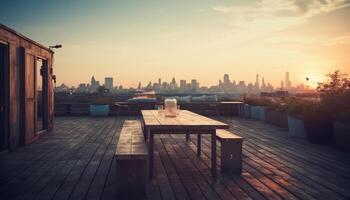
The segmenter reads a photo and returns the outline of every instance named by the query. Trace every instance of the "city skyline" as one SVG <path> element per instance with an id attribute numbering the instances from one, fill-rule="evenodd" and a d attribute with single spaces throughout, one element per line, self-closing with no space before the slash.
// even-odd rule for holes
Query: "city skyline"
<path id="1" fill-rule="evenodd" d="M 132 90 L 142 90 L 160 92 L 181 92 L 185 93 L 208 92 L 240 93 L 249 93 L 258 94 L 262 92 L 287 91 L 292 92 L 298 92 L 311 91 L 308 89 L 313 89 L 308 82 L 308 84 L 299 84 L 293 85 L 290 79 L 289 72 L 285 72 L 284 80 L 281 80 L 280 87 L 275 87 L 267 80 L 262 76 L 256 74 L 255 82 L 247 82 L 243 80 L 231 80 L 229 74 L 224 74 L 222 79 L 219 79 L 217 84 L 208 86 L 204 86 L 196 79 L 187 80 L 183 79 L 177 79 L 174 77 L 169 81 L 159 78 L 155 82 L 150 81 L 146 84 L 138 83 L 137 87 L 126 87 L 121 84 L 114 84 L 115 82 L 113 77 L 105 77 L 103 82 L 98 81 L 93 74 L 89 83 L 81 83 L 76 87 L 70 87 L 64 84 L 62 84 L 55 88 L 56 92 L 66 92 L 89 93 L 94 93 L 98 92 L 98 89 L 101 85 L 111 93 Z"/>
<path id="2" fill-rule="evenodd" d="M 170 83 L 176 81 L 177 86 L 181 87 L 181 84 L 182 80 L 186 84 L 187 81 L 196 80 L 200 83 L 202 81 L 195 78 L 185 79 L 177 77 L 173 77 L 169 79 L 165 79 L 161 77 L 159 77 L 155 80 L 149 80 L 145 82 L 140 82 L 140 81 L 136 84 L 129 86 L 122 83 L 118 81 L 117 77 L 100 77 L 102 78 L 99 78 L 105 81 L 104 82 L 100 81 L 96 81 L 99 80 L 95 75 L 91 75 L 90 80 L 90 81 L 83 82 L 79 83 L 76 85 L 71 85 L 64 83 L 59 83 L 71 87 L 77 87 L 81 84 L 85 84 L 90 83 L 92 86 L 92 82 L 97 82 L 98 85 L 106 85 L 107 81 L 109 86 L 105 87 L 108 89 L 108 88 L 122 85 L 125 88 L 136 88 L 136 89 L 140 87 L 140 85 L 144 86 L 150 83 L 157 83 L 161 85 L 163 82 Z M 216 82 L 220 85 L 221 81 L 224 84 L 231 81 L 231 83 L 233 82 L 237 82 L 237 84 L 242 81 L 248 83 L 252 83 L 255 85 L 258 79 L 262 84 L 264 83 L 269 84 L 275 88 L 281 87 L 280 86 L 280 84 L 273 84 L 272 85 L 270 81 L 264 81 L 267 80 L 267 79 L 259 74 L 255 74 L 255 80 L 253 81 L 241 80 L 237 79 L 233 79 L 231 75 L 226 73 L 221 76 L 223 76 L 222 80 L 219 76 Z M 284 88 L 290 88 L 292 84 L 292 82 L 289 78 L 289 72 L 285 72 L 284 75 L 285 73 L 284 79 L 281 75 L 280 81 L 282 81 L 283 85 L 288 82 L 290 83 Z M 307 81 L 306 76 L 303 83 L 295 83 L 295 85 L 309 85 L 311 89 L 312 88 L 318 83 L 313 81 L 315 80 L 308 78 L 311 80 Z M 218 84 L 208 85 L 201 84 L 201 86 L 208 87 L 213 86 Z"/>
<path id="3" fill-rule="evenodd" d="M 58 84 L 77 85 L 82 82 L 86 82 L 92 73 L 100 80 L 108 76 L 117 77 L 123 85 L 136 87 L 139 81 L 143 83 L 159 78 L 168 79 L 175 77 L 181 77 L 188 80 L 194 77 L 204 85 L 212 85 L 217 82 L 211 77 L 218 77 L 225 73 L 231 74 L 232 78 L 254 82 L 256 71 L 276 86 L 280 84 L 282 74 L 288 70 L 293 76 L 293 83 L 305 83 L 305 77 L 309 77 L 316 82 L 321 81 L 325 75 L 338 69 L 346 73 L 350 73 L 350 58 L 347 53 L 350 49 L 350 27 L 347 22 L 350 17 L 349 1 L 338 0 L 330 1 L 297 1 L 293 0 L 233 1 L 220 0 L 214 2 L 206 0 L 200 1 L 189 1 L 185 4 L 168 1 L 107 1 L 99 2 L 90 0 L 82 1 L 46 1 L 36 0 L 29 2 L 24 1 L 18 4 L 18 0 L 2 2 L 3 11 L 0 17 L 0 22 L 47 46 L 61 43 L 64 48 L 55 50 L 55 73 Z"/>

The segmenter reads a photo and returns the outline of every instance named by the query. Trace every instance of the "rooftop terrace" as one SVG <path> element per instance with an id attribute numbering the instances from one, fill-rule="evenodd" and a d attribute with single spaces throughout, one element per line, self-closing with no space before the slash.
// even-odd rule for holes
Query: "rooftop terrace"
<path id="1" fill-rule="evenodd" d="M 286 131 L 257 121 L 235 118 L 221 118 L 225 123 L 229 123 L 231 130 L 245 138 L 243 146 L 243 173 L 239 175 L 218 173 L 219 177 L 216 182 L 210 176 L 210 143 L 206 135 L 202 137 L 202 154 L 199 159 L 196 155 L 196 140 L 186 144 L 185 135 L 160 135 L 155 137 L 155 174 L 153 179 L 147 183 L 147 199 L 298 199 L 350 199 L 350 157 L 330 147 L 310 144 L 305 140 L 288 137 Z M 94 118 L 88 117 L 57 117 L 55 121 L 55 129 L 51 132 L 40 135 L 39 139 L 33 143 L 12 153 L 7 153 L 0 155 L 0 199 L 111 199 L 115 199 L 115 167 L 113 160 L 121 125 L 127 117 Z M 220 150 L 220 143 L 218 143 L 218 153 Z"/>

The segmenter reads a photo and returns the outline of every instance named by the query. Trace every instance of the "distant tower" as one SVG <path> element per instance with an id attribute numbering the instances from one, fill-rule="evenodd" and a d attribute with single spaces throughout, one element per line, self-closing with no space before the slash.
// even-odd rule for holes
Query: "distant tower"
<path id="1" fill-rule="evenodd" d="M 291 87 L 291 83 L 289 77 L 289 72 L 286 72 L 285 77 L 285 82 L 284 82 L 286 90 L 289 90 Z"/>
<path id="2" fill-rule="evenodd" d="M 280 86 L 282 91 L 284 88 L 284 83 L 285 82 L 281 81 L 281 85 Z"/>
<path id="3" fill-rule="evenodd" d="M 111 77 L 106 77 L 105 80 L 105 88 L 111 91 L 113 88 L 113 78 Z"/>
<path id="4" fill-rule="evenodd" d="M 180 88 L 182 89 L 186 88 L 186 80 L 180 80 Z"/>
<path id="5" fill-rule="evenodd" d="M 141 82 L 139 82 L 138 85 L 138 90 L 141 90 Z"/>
<path id="6" fill-rule="evenodd" d="M 158 85 L 161 86 L 162 85 L 161 78 L 159 78 L 158 81 Z"/>
<path id="7" fill-rule="evenodd" d="M 224 85 L 226 85 L 226 86 L 230 84 L 229 74 L 228 76 L 228 74 L 224 74 L 223 81 Z"/>
<path id="8" fill-rule="evenodd" d="M 99 86 L 99 82 L 95 80 L 94 76 L 92 76 L 91 80 L 91 84 L 90 91 L 92 92 L 96 92 Z"/>
<path id="9" fill-rule="evenodd" d="M 256 81 L 255 86 L 258 91 L 260 88 L 259 78 L 259 74 L 256 74 Z"/>
<path id="10" fill-rule="evenodd" d="M 192 79 L 191 82 L 191 88 L 194 89 L 198 89 L 199 88 L 199 84 L 196 79 Z"/>

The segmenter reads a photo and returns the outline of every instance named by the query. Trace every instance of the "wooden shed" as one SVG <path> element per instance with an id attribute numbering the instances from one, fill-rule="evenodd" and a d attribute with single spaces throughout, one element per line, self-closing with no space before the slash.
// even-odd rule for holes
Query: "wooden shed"
<path id="1" fill-rule="evenodd" d="M 40 134 L 53 128 L 53 81 L 52 83 L 53 71 L 52 67 L 53 59 L 53 51 L 46 47 L 28 38 L 1 24 L 0 25 L 0 103 L 1 107 L 0 112 L 0 152 L 13 150 L 20 146 L 33 142 Z"/>

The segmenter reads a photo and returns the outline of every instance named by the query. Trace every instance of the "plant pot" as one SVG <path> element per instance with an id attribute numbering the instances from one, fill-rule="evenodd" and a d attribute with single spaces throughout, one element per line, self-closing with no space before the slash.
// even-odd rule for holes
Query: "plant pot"
<path id="1" fill-rule="evenodd" d="M 302 138 L 306 138 L 306 135 L 304 125 L 304 121 L 301 119 L 291 116 L 288 115 L 288 123 L 289 135 L 293 137 Z"/>
<path id="2" fill-rule="evenodd" d="M 244 104 L 240 104 L 238 108 L 240 109 L 238 109 L 238 113 L 239 117 L 242 117 L 240 118 L 245 117 L 244 109 L 245 105 Z"/>
<path id="3" fill-rule="evenodd" d="M 343 150 L 350 152 L 350 124 L 345 123 L 341 122 L 334 122 L 334 137 L 336 146 Z"/>
<path id="4" fill-rule="evenodd" d="M 90 115 L 93 116 L 108 116 L 109 112 L 109 105 L 105 104 L 91 104 L 90 107 Z"/>
<path id="5" fill-rule="evenodd" d="M 244 114 L 245 118 L 251 118 L 251 106 L 250 106 L 247 104 L 245 104 L 244 107 Z"/>
<path id="6" fill-rule="evenodd" d="M 259 116 L 259 120 L 265 121 L 266 119 L 266 108 L 263 106 L 259 106 L 259 111 L 260 115 Z"/>
<path id="7" fill-rule="evenodd" d="M 305 120 L 304 123 L 306 135 L 310 143 L 321 144 L 325 144 L 330 145 L 328 144 L 333 144 L 334 140 L 333 122 L 329 120 Z"/>
<path id="8" fill-rule="evenodd" d="M 261 106 L 251 106 L 251 118 L 253 119 L 260 120 Z"/>
<path id="9" fill-rule="evenodd" d="M 283 128 L 288 128 L 288 118 L 286 113 L 281 112 L 273 110 L 266 109 L 265 111 L 266 121 L 269 124 L 277 126 Z"/>

